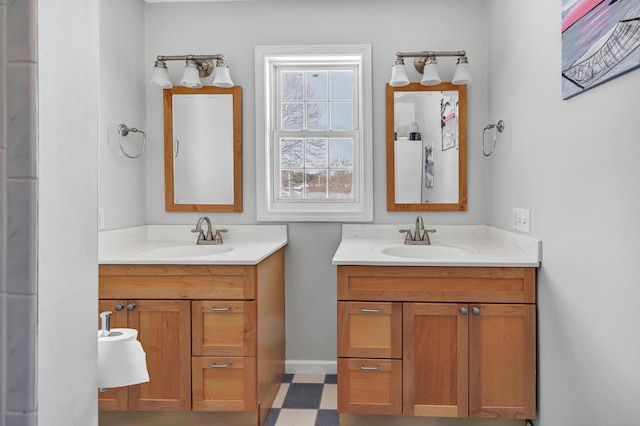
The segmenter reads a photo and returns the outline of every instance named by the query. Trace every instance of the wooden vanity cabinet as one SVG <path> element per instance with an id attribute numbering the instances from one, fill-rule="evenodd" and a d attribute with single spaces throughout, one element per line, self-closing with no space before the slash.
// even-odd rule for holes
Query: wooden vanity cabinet
<path id="1" fill-rule="evenodd" d="M 411 416 L 531 419 L 535 417 L 536 370 L 535 363 L 535 268 L 503 268 L 342 266 L 338 267 L 338 409 L 341 414 L 400 414 Z M 381 407 L 391 406 L 380 402 L 379 390 L 372 389 L 369 395 L 366 385 L 358 386 L 367 370 L 358 371 L 360 366 L 383 365 L 376 356 L 401 363 L 401 409 L 381 411 Z M 392 356 L 381 340 L 390 330 L 380 320 L 361 325 L 365 317 L 353 322 L 353 316 L 346 313 L 384 300 L 389 304 L 402 306 L 402 323 L 391 330 L 392 339 L 401 339 L 401 356 Z M 352 347 L 355 341 L 361 350 L 370 341 L 375 343 L 366 349 L 367 359 L 356 359 Z"/>
<path id="2" fill-rule="evenodd" d="M 112 311 L 111 328 L 132 328 L 138 330 L 138 338 L 145 351 L 150 381 L 139 385 L 110 389 L 99 394 L 99 408 L 105 410 L 136 410 L 147 411 L 170 410 L 189 410 L 191 406 L 191 388 L 189 384 L 191 375 L 191 353 L 189 349 L 190 335 L 190 307 L 188 301 L 176 300 L 133 300 L 101 299 L 99 303 L 100 311 Z"/>
<path id="3" fill-rule="evenodd" d="M 109 390 L 99 395 L 99 410 L 150 411 L 233 412 L 255 412 L 255 417 L 242 417 L 242 424 L 263 424 L 284 375 L 284 255 L 282 248 L 256 265 L 100 265 L 100 311 L 113 311 L 111 326 L 139 329 L 139 339 L 146 353 L 150 383 Z M 185 425 L 202 421 L 202 416 L 175 420 Z M 117 312 L 116 305 L 122 305 L 126 308 Z M 126 307 L 133 304 L 135 308 L 127 312 Z"/>

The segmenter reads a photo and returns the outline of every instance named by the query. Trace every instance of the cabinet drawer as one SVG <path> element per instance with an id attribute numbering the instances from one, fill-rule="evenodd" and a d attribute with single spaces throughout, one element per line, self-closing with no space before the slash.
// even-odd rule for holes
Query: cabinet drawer
<path id="1" fill-rule="evenodd" d="M 505 303 L 535 303 L 535 268 L 507 267 L 446 267 L 404 266 L 357 266 L 339 265 L 338 270 L 338 300 L 452 302 Z"/>
<path id="2" fill-rule="evenodd" d="M 375 302 L 371 303 L 361 302 L 338 302 L 338 357 L 388 358 L 402 358 L 402 303 L 389 303 Z"/>
<path id="3" fill-rule="evenodd" d="M 239 301 L 218 300 L 214 301 L 192 301 L 192 352 L 194 356 L 200 355 L 223 356 L 255 356 L 256 352 L 256 301 Z"/>
<path id="4" fill-rule="evenodd" d="M 114 298 L 143 299 L 256 299 L 257 270 L 255 265 L 171 265 L 165 264 L 131 265 L 99 264 L 99 299 Z"/>
<path id="5" fill-rule="evenodd" d="M 338 358 L 338 409 L 339 413 L 398 415 L 402 413 L 402 360 L 395 360 L 344 358 Z"/>
<path id="6" fill-rule="evenodd" d="M 192 357 L 192 411 L 252 411 L 256 409 L 256 357 Z"/>

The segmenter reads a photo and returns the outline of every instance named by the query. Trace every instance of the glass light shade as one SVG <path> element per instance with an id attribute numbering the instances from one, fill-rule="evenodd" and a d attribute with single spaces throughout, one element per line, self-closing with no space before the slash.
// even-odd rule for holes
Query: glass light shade
<path id="1" fill-rule="evenodd" d="M 432 62 L 427 62 L 424 67 L 423 74 L 421 81 L 421 85 L 425 86 L 429 86 L 436 85 L 441 83 L 441 79 L 438 71 L 437 64 L 435 60 Z"/>
<path id="2" fill-rule="evenodd" d="M 469 64 L 466 62 L 460 62 L 460 60 L 456 66 L 454 76 L 451 84 L 457 85 L 461 85 L 468 84 L 472 81 L 470 73 Z"/>
<path id="3" fill-rule="evenodd" d="M 225 88 L 229 88 L 235 86 L 230 77 L 230 73 L 229 69 L 226 65 L 217 65 L 214 70 L 213 83 L 212 81 L 213 86 Z"/>
<path id="4" fill-rule="evenodd" d="M 181 82 L 182 85 L 191 88 L 202 88 L 202 83 L 199 77 L 199 73 L 196 65 L 191 61 L 187 61 L 183 74 Z"/>
<path id="5" fill-rule="evenodd" d="M 166 67 L 155 65 L 150 82 L 152 84 L 154 84 L 163 89 L 168 89 L 173 87 L 173 86 L 169 78 L 168 72 Z"/>
<path id="6" fill-rule="evenodd" d="M 395 64 L 392 69 L 392 75 L 390 80 L 389 85 L 393 87 L 400 87 L 408 85 L 410 82 L 406 73 L 406 69 L 404 64 Z"/>

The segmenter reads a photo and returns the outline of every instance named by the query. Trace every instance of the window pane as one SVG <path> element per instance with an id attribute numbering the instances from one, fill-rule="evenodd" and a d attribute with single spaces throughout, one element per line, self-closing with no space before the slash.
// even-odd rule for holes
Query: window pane
<path id="1" fill-rule="evenodd" d="M 326 137 L 321 139 L 306 139 L 306 152 L 305 167 L 327 167 L 328 162 L 327 161 L 328 154 L 327 151 L 327 141 Z"/>
<path id="2" fill-rule="evenodd" d="M 352 191 L 353 175 L 352 170 L 332 170 L 330 173 L 330 179 L 329 198 L 342 198 L 340 199 L 352 198 Z"/>
<path id="3" fill-rule="evenodd" d="M 281 123 L 282 129 L 287 130 L 302 130 L 304 122 L 304 104 L 300 102 L 282 102 Z"/>
<path id="4" fill-rule="evenodd" d="M 282 138 L 280 141 L 280 164 L 281 168 L 303 167 L 304 163 L 303 139 L 298 139 Z"/>
<path id="5" fill-rule="evenodd" d="M 303 73 L 300 71 L 283 71 L 281 74 L 281 98 L 284 100 L 303 100 Z"/>
<path id="6" fill-rule="evenodd" d="M 327 170 L 306 170 L 306 198 L 327 198 Z"/>
<path id="7" fill-rule="evenodd" d="M 307 126 L 308 130 L 324 130 L 328 129 L 328 104 L 325 102 L 321 103 L 313 102 L 315 103 L 307 103 Z"/>
<path id="8" fill-rule="evenodd" d="M 353 107 L 351 101 L 346 103 L 331 103 L 331 130 L 353 130 Z"/>
<path id="9" fill-rule="evenodd" d="M 353 167 L 353 139 L 333 138 L 330 141 L 329 151 L 330 159 L 330 167 Z"/>
<path id="10" fill-rule="evenodd" d="M 328 79 L 326 71 L 311 71 L 306 73 L 307 79 L 307 100 L 327 100 L 328 96 Z"/>
<path id="11" fill-rule="evenodd" d="M 349 70 L 350 71 L 331 71 L 331 100 L 353 100 L 353 71 Z"/>
<path id="12" fill-rule="evenodd" d="M 296 199 L 303 198 L 304 194 L 303 188 L 304 186 L 304 174 L 303 170 L 281 170 L 280 174 L 281 178 L 280 191 L 280 199 Z"/>

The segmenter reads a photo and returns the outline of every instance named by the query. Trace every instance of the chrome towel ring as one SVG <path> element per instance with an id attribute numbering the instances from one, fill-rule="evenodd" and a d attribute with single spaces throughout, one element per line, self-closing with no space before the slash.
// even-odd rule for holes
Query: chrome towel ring
<path id="1" fill-rule="evenodd" d="M 482 147 L 482 152 L 484 156 L 490 156 L 493 152 L 495 148 L 498 133 L 502 133 L 504 131 L 505 125 L 503 120 L 499 120 L 496 124 L 490 124 L 486 126 L 483 130 Z M 494 128 L 494 134 L 493 141 L 490 152 L 487 153 L 485 149 L 485 137 L 486 131 Z"/>
<path id="2" fill-rule="evenodd" d="M 134 127 L 130 128 L 124 124 L 120 124 L 118 127 L 119 141 L 119 147 L 122 153 L 127 157 L 133 159 L 140 157 L 144 153 L 146 146 L 146 134 L 141 130 L 139 130 Z M 123 147 L 122 142 L 122 137 L 127 136 L 130 132 L 137 133 L 141 133 L 143 138 L 141 150 L 137 154 L 131 155 L 126 152 Z"/>

